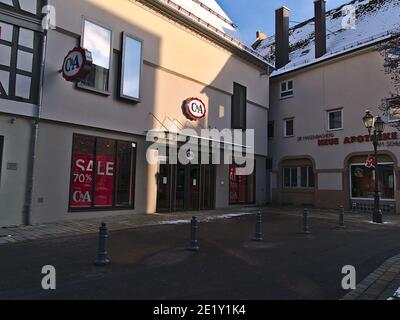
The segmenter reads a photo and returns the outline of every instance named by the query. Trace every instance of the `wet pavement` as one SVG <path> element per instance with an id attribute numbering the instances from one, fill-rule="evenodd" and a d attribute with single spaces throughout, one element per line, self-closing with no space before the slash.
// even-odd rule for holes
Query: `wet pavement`
<path id="1" fill-rule="evenodd" d="M 111 231 L 109 241 L 109 257 L 112 263 L 106 267 L 95 267 L 93 263 L 96 257 L 98 235 L 83 235 L 2 245 L 0 249 L 0 299 L 235 299 L 255 300 L 268 299 L 340 299 L 348 292 L 341 288 L 343 265 L 354 265 L 357 271 L 357 284 L 388 259 L 400 253 L 400 228 L 397 224 L 373 225 L 361 219 L 348 222 L 346 229 L 338 228 L 336 219 L 311 216 L 311 235 L 302 234 L 302 216 L 293 214 L 265 213 L 263 217 L 263 227 L 264 241 L 260 243 L 253 242 L 255 215 L 250 215 L 200 224 L 199 235 L 200 253 L 188 252 L 190 231 L 187 224 L 152 226 L 120 231 Z M 41 288 L 42 275 L 41 270 L 44 265 L 53 265 L 57 272 L 57 290 L 47 292 Z"/>

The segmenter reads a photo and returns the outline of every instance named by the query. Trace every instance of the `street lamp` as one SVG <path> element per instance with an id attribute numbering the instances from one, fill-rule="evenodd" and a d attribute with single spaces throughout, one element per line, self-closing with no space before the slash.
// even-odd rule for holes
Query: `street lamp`
<path id="1" fill-rule="evenodd" d="M 375 164 L 374 168 L 375 174 L 375 184 L 374 199 L 374 203 L 373 222 L 378 223 L 383 223 L 382 214 L 380 207 L 380 196 L 379 192 L 378 171 L 378 165 L 377 150 L 380 137 L 384 130 L 385 123 L 379 116 L 375 118 L 369 111 L 366 111 L 366 115 L 363 118 L 363 122 L 368 131 L 374 147 L 374 154 Z"/>

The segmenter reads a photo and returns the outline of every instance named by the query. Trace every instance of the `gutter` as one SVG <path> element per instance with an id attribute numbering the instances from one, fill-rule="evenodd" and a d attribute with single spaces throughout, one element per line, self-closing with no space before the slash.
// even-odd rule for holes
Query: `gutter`
<path id="1" fill-rule="evenodd" d="M 273 74 L 270 76 L 270 80 L 296 72 L 301 71 L 305 69 L 314 67 L 320 64 L 326 63 L 339 58 L 356 53 L 357 52 L 369 49 L 383 42 L 399 37 L 399 34 L 390 34 L 385 37 L 379 39 L 375 41 L 366 42 L 365 44 L 346 50 L 345 50 L 322 57 L 296 67 L 289 68 L 285 71 L 283 66 L 281 73 L 279 69 L 275 70 L 277 74 Z"/>
<path id="2" fill-rule="evenodd" d="M 40 71 L 38 91 L 38 102 L 34 118 L 34 122 L 32 128 L 30 147 L 29 151 L 30 151 L 28 167 L 28 175 L 27 182 L 26 197 L 23 215 L 23 225 L 31 225 L 32 219 L 33 203 L 33 199 L 35 179 L 35 166 L 37 158 L 37 149 L 39 133 L 39 126 L 41 117 L 43 101 L 43 96 L 44 76 L 47 44 L 48 30 L 44 28 L 42 37 L 41 54 L 40 60 L 41 62 L 40 67 Z M 49 0 L 44 0 L 42 3 L 42 9 L 49 4 Z"/>

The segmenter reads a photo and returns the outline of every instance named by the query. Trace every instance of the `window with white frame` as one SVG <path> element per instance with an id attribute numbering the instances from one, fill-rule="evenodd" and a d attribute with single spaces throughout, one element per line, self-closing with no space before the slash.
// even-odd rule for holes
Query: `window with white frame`
<path id="1" fill-rule="evenodd" d="M 281 98 L 285 98 L 292 97 L 294 93 L 294 85 L 293 80 L 287 80 L 289 81 L 285 81 L 281 82 L 280 89 L 280 96 Z"/>
<path id="2" fill-rule="evenodd" d="M 121 74 L 120 93 L 120 97 L 138 102 L 140 101 L 140 96 L 142 64 L 142 52 L 143 42 L 140 40 L 130 35 L 123 33 L 122 53 Z"/>
<path id="3" fill-rule="evenodd" d="M 335 109 L 337 110 L 332 110 L 327 112 L 328 116 L 328 130 L 339 130 L 343 129 L 343 110 L 341 109 Z"/>
<path id="4" fill-rule="evenodd" d="M 81 87 L 91 89 L 98 92 L 104 93 L 108 93 L 109 89 L 109 80 L 111 63 L 112 47 L 112 32 L 111 30 L 91 21 L 85 19 L 84 22 L 82 41 L 82 47 L 90 51 L 92 55 L 93 63 L 91 72 L 86 77 L 79 85 Z"/>
<path id="5" fill-rule="evenodd" d="M 289 118 L 291 119 L 285 119 L 284 122 L 284 137 L 293 137 L 294 135 L 294 118 Z"/>
<path id="6" fill-rule="evenodd" d="M 399 96 L 397 97 L 396 97 L 389 99 L 386 100 L 386 108 L 389 122 L 396 122 L 400 120 L 400 96 Z"/>
<path id="7" fill-rule="evenodd" d="M 284 188 L 315 188 L 315 177 L 314 173 L 313 168 L 308 166 L 302 167 L 290 167 L 284 168 L 283 175 Z"/>

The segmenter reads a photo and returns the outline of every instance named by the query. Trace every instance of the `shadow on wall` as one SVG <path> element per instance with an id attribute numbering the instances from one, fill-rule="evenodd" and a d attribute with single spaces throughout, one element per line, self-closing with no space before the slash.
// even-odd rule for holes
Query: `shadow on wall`
<path id="1" fill-rule="evenodd" d="M 58 27 L 68 29 L 73 28 L 74 32 L 65 32 L 61 29 L 49 32 L 46 63 L 41 127 L 37 153 L 40 157 L 36 163 L 36 177 L 34 189 L 34 205 L 33 222 L 54 221 L 63 219 L 84 218 L 110 214 L 110 212 L 84 212 L 68 213 L 70 188 L 72 142 L 74 133 L 137 142 L 137 154 L 135 196 L 135 212 L 155 212 L 155 199 L 148 199 L 148 195 L 156 195 L 154 184 L 155 168 L 148 166 L 144 157 L 147 147 L 143 138 L 145 131 L 158 126 L 157 121 L 151 115 L 156 104 L 157 80 L 157 71 L 153 66 L 160 65 L 160 37 L 144 29 L 126 17 L 140 14 L 142 9 L 127 1 L 119 1 L 131 11 L 116 10 L 110 2 L 101 2 L 101 7 L 93 1 L 70 0 L 66 2 L 59 0 L 53 2 L 58 12 L 64 12 L 57 19 Z M 113 51 L 108 94 L 101 94 L 77 88 L 76 84 L 65 81 L 59 72 L 67 52 L 81 43 L 81 36 L 78 32 L 83 22 L 82 15 L 113 31 Z M 141 103 L 119 99 L 119 90 L 122 32 L 126 32 L 144 41 L 143 54 L 144 59 L 141 89 Z M 76 16 L 72 18 L 70 8 L 76 8 Z M 55 187 L 50 181 L 59 181 Z M 80 23 L 78 29 L 73 23 Z"/>

